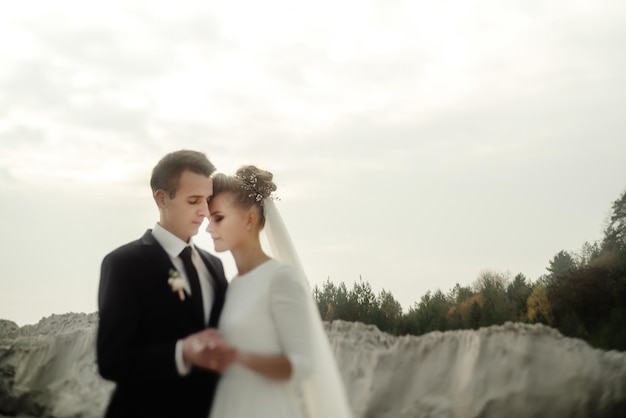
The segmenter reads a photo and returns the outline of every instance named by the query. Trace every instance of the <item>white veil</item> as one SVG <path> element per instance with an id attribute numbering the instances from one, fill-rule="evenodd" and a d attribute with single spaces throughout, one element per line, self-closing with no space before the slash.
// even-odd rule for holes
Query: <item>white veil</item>
<path id="1" fill-rule="evenodd" d="M 302 384 L 302 393 L 309 418 L 348 418 L 352 416 L 342 380 L 323 325 L 318 309 L 311 295 L 307 307 L 309 315 L 313 320 L 311 326 L 313 334 L 313 372 Z M 284 223 L 273 200 L 267 197 L 263 203 L 265 219 L 265 232 L 273 257 L 279 261 L 292 266 L 298 273 L 302 283 L 307 292 L 311 294 L 311 289 L 294 246 Z"/>

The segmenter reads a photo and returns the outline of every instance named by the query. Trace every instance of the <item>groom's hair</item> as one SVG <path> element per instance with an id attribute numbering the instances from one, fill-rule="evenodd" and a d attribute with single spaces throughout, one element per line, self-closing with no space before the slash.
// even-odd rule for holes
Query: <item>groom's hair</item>
<path id="1" fill-rule="evenodd" d="M 153 169 L 150 183 L 153 193 L 159 190 L 164 190 L 172 199 L 175 195 L 179 185 L 179 179 L 184 171 L 189 171 L 209 177 L 215 172 L 216 168 L 208 159 L 205 154 L 197 151 L 187 150 L 179 150 L 165 155 L 157 164 Z"/>

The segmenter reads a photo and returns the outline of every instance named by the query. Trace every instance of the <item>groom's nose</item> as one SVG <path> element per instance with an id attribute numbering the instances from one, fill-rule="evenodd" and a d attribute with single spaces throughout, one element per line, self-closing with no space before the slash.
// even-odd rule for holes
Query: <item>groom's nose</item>
<path id="1" fill-rule="evenodd" d="M 202 204 L 200 206 L 198 213 L 199 214 L 205 217 L 209 217 L 208 201 L 204 200 Z"/>

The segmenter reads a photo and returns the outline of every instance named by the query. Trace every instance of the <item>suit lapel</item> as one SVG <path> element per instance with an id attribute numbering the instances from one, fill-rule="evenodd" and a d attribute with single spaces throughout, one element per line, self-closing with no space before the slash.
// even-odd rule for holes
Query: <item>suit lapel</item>
<path id="1" fill-rule="evenodd" d="M 151 263 L 155 271 L 169 271 L 169 269 L 176 269 L 172 263 L 169 256 L 159 243 L 155 239 L 150 230 L 149 230 L 142 236 L 142 243 L 147 247 L 147 253 L 150 258 Z"/>
<path id="2" fill-rule="evenodd" d="M 198 251 L 204 263 L 207 267 L 211 276 L 210 284 L 213 288 L 215 292 L 219 291 L 222 284 L 220 280 L 220 276 L 218 276 L 214 265 L 213 264 L 212 260 L 203 253 L 203 251 Z"/>
<path id="3" fill-rule="evenodd" d="M 203 261 L 207 267 L 212 277 L 212 284 L 214 292 L 214 299 L 209 319 L 209 327 L 217 327 L 219 319 L 225 300 L 225 295 L 228 284 L 223 274 L 218 274 L 218 270 L 214 264 L 213 260 L 202 251 L 198 251 Z"/>
<path id="4" fill-rule="evenodd" d="M 214 262 L 203 250 L 197 249 L 213 280 L 211 284 L 214 290 L 214 300 L 209 319 L 209 327 L 216 327 L 225 301 L 225 295 L 228 283 L 221 269 L 216 266 Z M 150 260 L 150 264 L 154 271 L 159 272 L 163 271 L 167 272 L 171 269 L 175 269 L 168 254 L 155 239 L 149 229 L 143 236 L 141 240 L 147 249 L 147 254 Z M 201 329 L 205 328 L 204 317 L 197 314 L 191 307 L 190 299 L 186 299 L 184 303 L 193 317 L 197 327 Z"/>
<path id="5" fill-rule="evenodd" d="M 156 272 L 166 272 L 169 274 L 170 269 L 175 269 L 168 254 L 153 236 L 151 231 L 149 230 L 142 236 L 142 242 L 145 246 L 147 250 L 147 254 L 149 258 L 151 267 Z M 184 309 L 194 322 L 196 328 L 201 329 L 205 327 L 203 314 L 196 311 L 193 307 L 190 299 L 186 298 L 184 302 Z"/>

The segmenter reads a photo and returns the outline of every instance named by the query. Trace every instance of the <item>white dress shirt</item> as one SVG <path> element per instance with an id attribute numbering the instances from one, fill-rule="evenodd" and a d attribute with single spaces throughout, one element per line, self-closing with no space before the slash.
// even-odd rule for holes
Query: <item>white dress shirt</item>
<path id="1" fill-rule="evenodd" d="M 171 261 L 174 266 L 185 280 L 185 292 L 191 296 L 191 287 L 184 268 L 183 262 L 179 255 L 184 249 L 188 245 L 192 247 L 192 262 L 198 273 L 202 295 L 203 308 L 205 324 L 208 324 L 210 313 L 214 298 L 214 291 L 211 285 L 212 278 L 208 269 L 191 240 L 188 244 L 170 232 L 157 223 L 152 230 L 152 234 L 157 242 L 159 243 L 169 256 Z M 175 356 L 176 363 L 179 374 L 184 375 L 188 374 L 191 368 L 183 362 L 182 355 L 182 340 L 179 340 L 176 345 Z"/>

